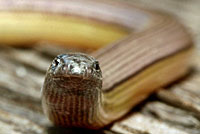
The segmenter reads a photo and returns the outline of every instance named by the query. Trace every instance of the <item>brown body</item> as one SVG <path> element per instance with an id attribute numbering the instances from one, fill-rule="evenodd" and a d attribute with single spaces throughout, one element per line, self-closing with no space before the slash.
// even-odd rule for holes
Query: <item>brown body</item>
<path id="1" fill-rule="evenodd" d="M 61 15 L 64 17 L 72 17 L 83 19 L 83 20 L 97 22 L 107 26 L 113 25 L 122 29 L 129 34 L 121 40 L 111 44 L 97 51 L 92 54 L 100 63 L 103 76 L 103 85 L 101 90 L 91 90 L 101 86 L 96 83 L 92 84 L 91 80 L 80 84 L 92 85 L 94 86 L 82 90 L 85 92 L 79 92 L 79 88 L 75 88 L 72 92 L 58 93 L 57 90 L 60 85 L 61 76 L 56 85 L 47 82 L 52 82 L 52 78 L 47 75 L 44 85 L 43 92 L 43 107 L 49 118 L 57 125 L 81 127 L 96 129 L 103 127 L 118 119 L 128 112 L 135 105 L 145 98 L 151 93 L 160 87 L 164 86 L 176 80 L 185 74 L 190 66 L 189 61 L 192 51 L 192 40 L 182 25 L 172 18 L 164 14 L 139 8 L 131 4 L 113 1 L 104 1 L 84 0 L 72 1 L 68 0 L 62 1 L 42 1 L 20 2 L 14 2 L 7 6 L 0 6 L 0 9 L 4 11 L 9 11 L 13 10 L 37 12 L 41 13 L 48 13 L 52 15 Z M 66 37 L 66 42 L 64 42 L 58 38 L 45 38 L 43 40 L 66 43 L 73 43 L 80 47 L 81 44 L 78 38 L 73 39 Z M 102 37 L 101 41 L 97 42 L 93 40 L 95 34 L 91 33 L 91 37 L 87 43 L 82 42 L 82 44 L 86 44 L 89 42 L 93 42 L 90 44 L 103 44 L 108 42 L 108 40 Z M 73 78 L 67 84 L 76 83 L 70 86 L 71 87 L 75 86 L 81 79 Z M 64 86 L 62 91 L 70 90 Z M 56 104 L 58 100 L 60 104 Z M 50 8 L 51 6 L 57 8 Z"/>

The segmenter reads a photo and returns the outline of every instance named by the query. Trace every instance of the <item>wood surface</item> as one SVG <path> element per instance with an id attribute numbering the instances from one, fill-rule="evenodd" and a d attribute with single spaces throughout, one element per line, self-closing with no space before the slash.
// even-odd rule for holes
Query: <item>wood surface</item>
<path id="1" fill-rule="evenodd" d="M 46 70 L 54 56 L 60 53 L 67 52 L 59 47 L 52 48 L 52 46 L 44 46 L 40 44 L 32 48 L 15 48 L 1 47 L 0 52 L 0 120 L 0 133 L 5 134 L 15 133 L 20 134 L 31 133 L 36 134 L 45 133 L 49 134 L 66 133 L 96 133 L 119 134 L 123 133 L 142 134 L 146 134 L 150 133 L 155 134 L 165 133 L 176 134 L 200 134 L 200 92 L 199 87 L 200 83 L 200 56 L 197 50 L 197 54 L 193 59 L 195 65 L 193 70 L 184 78 L 152 95 L 144 102 L 134 109 L 124 118 L 116 122 L 111 126 L 100 131 L 85 131 L 77 129 L 65 129 L 53 127 L 49 122 L 46 117 L 44 117 L 41 107 L 40 96 L 40 90 Z M 185 4 L 185 2 L 174 2 L 171 0 L 160 4 L 168 10 L 171 9 L 171 13 L 177 14 L 186 26 L 190 27 L 192 26 L 191 31 L 193 31 L 196 43 L 199 44 L 199 37 L 198 24 L 196 21 L 200 20 L 199 16 L 195 16 L 188 13 L 199 14 L 199 8 L 194 8 L 198 2 L 194 0 Z M 158 1 L 158 2 L 152 3 L 151 2 L 152 7 L 160 7 Z M 141 1 L 142 5 L 149 4 L 145 1 Z M 180 10 L 188 14 L 188 15 L 183 14 Z M 174 4 L 178 6 L 171 6 Z M 194 25 L 190 24 L 194 22 Z M 168 5 L 169 9 L 166 8 Z M 179 11 L 177 7 L 179 7 Z M 183 19 L 187 17 L 187 19 Z"/>

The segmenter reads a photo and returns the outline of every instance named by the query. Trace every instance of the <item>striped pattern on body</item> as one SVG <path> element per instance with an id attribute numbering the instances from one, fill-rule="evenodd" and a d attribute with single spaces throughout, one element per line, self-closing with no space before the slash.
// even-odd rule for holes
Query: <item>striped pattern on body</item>
<path id="1" fill-rule="evenodd" d="M 44 110 L 48 117 L 57 125 L 83 127 L 93 129 L 101 128 L 120 118 L 130 110 L 133 106 L 137 104 L 157 89 L 170 83 L 176 80 L 185 74 L 190 66 L 190 59 L 193 49 L 193 43 L 190 36 L 182 25 L 171 17 L 165 14 L 140 8 L 129 3 L 125 3 L 113 1 L 83 0 L 72 1 L 68 0 L 62 1 L 61 0 L 51 1 L 40 0 L 34 1 L 12 1 L 8 2 L 4 0 L 0 2 L 0 16 L 4 16 L 5 20 L 0 22 L 0 26 L 3 30 L 0 31 L 0 41 L 4 43 L 11 44 L 31 42 L 37 42 L 43 40 L 51 42 L 61 43 L 69 46 L 72 44 L 77 47 L 102 48 L 91 54 L 100 62 L 103 75 L 103 86 L 102 90 L 87 90 L 77 97 L 78 92 L 68 92 L 64 94 L 52 89 L 47 92 L 44 92 L 42 101 Z M 30 16 L 34 18 L 38 25 L 36 25 L 29 20 Z M 26 32 L 30 32 L 31 36 L 23 37 Z M 23 27 L 18 28 L 12 27 L 16 24 Z M 11 37 L 9 31 L 15 31 Z M 120 38 L 122 40 L 115 41 Z M 37 20 L 39 17 L 40 21 Z"/>

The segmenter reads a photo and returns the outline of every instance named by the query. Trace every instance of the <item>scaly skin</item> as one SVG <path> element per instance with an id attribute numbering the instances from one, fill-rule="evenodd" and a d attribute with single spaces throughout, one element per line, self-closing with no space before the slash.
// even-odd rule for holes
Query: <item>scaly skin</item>
<path id="1" fill-rule="evenodd" d="M 87 76 L 82 78 L 82 75 L 72 74 L 66 74 L 66 69 L 63 73 L 60 67 L 53 71 L 51 67 L 47 74 L 44 84 L 42 101 L 44 111 L 53 123 L 67 127 L 71 126 L 88 128 L 93 129 L 98 129 L 103 127 L 122 117 L 124 115 L 137 104 L 144 99 L 151 93 L 164 86 L 176 80 L 186 74 L 190 66 L 190 58 L 193 52 L 193 42 L 189 35 L 183 26 L 171 17 L 165 14 L 140 8 L 128 3 L 104 0 L 78 0 L 74 1 L 68 0 L 55 0 L 51 1 L 43 0 L 28 0 L 20 1 L 0 0 L 0 7 L 0 42 L 4 45 L 33 44 L 41 41 L 56 42 L 52 44 L 60 44 L 75 47 L 91 48 L 93 49 L 102 48 L 91 54 L 100 62 L 103 78 L 103 86 L 100 78 L 100 72 L 98 77 L 93 77 L 93 73 L 82 73 Z M 94 59 L 87 60 L 87 65 L 79 65 L 78 61 L 89 58 L 91 56 L 76 54 L 72 54 L 72 57 L 77 57 L 74 74 L 80 71 L 85 67 L 94 68 Z M 63 62 L 55 60 L 52 65 Z M 69 63 L 63 63 L 61 67 L 64 65 L 67 69 L 71 69 L 65 66 Z M 52 72 L 59 75 L 54 77 Z M 67 60 L 62 56 L 59 59 Z"/>
<path id="2" fill-rule="evenodd" d="M 97 108 L 101 101 L 102 89 L 102 76 L 98 61 L 97 61 L 92 57 L 84 54 L 78 53 L 70 53 L 68 54 L 63 54 L 58 56 L 54 59 L 47 72 L 42 90 L 42 102 L 44 110 L 49 119 L 57 125 L 62 126 L 74 126 L 78 127 L 91 126 L 91 128 L 95 128 L 99 126 L 98 122 L 95 121 L 97 117 Z M 84 120 L 82 116 L 90 118 L 90 120 Z"/>

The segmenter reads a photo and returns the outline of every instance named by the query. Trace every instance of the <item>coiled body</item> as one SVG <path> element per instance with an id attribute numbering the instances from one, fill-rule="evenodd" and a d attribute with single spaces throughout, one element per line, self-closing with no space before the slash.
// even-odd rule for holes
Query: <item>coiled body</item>
<path id="1" fill-rule="evenodd" d="M 99 61 L 102 72 L 102 79 L 101 72 L 95 59 L 87 55 L 81 54 L 68 54 L 58 56 L 52 63 L 46 75 L 42 93 L 42 100 L 43 108 L 48 117 L 54 124 L 69 127 L 81 127 L 93 129 L 98 129 L 103 127 L 122 117 L 135 105 L 146 98 L 151 93 L 183 76 L 188 70 L 191 64 L 189 63 L 193 48 L 193 43 L 189 35 L 183 26 L 171 17 L 167 15 L 137 7 L 131 4 L 113 1 L 79 0 L 74 1 L 68 0 L 64 1 L 60 0 L 54 1 L 39 0 L 35 1 L 14 1 L 10 2 L 4 1 L 0 1 L 0 6 L 1 14 L 5 18 L 0 23 L 1 30 L 0 35 L 0 41 L 9 44 L 16 43 L 37 42 L 42 40 L 64 44 L 70 46 L 70 43 L 77 47 L 102 48 L 91 54 Z M 11 37 L 10 35 L 10 29 L 15 29 Z M 29 17 L 37 18 L 33 22 Z M 21 28 L 16 28 L 16 24 L 23 27 Z M 14 11 L 19 11 L 16 17 Z M 24 37 L 28 32 L 30 36 Z"/>

